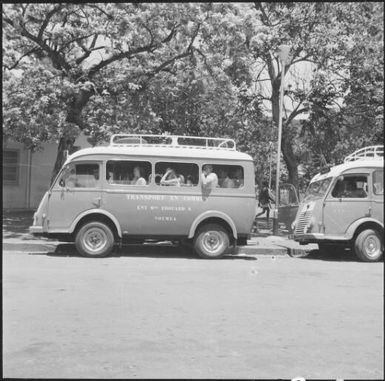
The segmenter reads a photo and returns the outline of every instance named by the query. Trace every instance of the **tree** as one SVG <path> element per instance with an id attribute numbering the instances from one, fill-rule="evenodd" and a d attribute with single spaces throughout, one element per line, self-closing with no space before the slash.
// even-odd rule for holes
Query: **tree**
<path id="1" fill-rule="evenodd" d="M 272 105 L 270 109 L 275 126 L 278 126 L 279 110 L 279 94 L 282 68 L 275 52 L 280 44 L 290 44 L 291 52 L 284 71 L 292 73 L 296 68 L 306 62 L 312 65 L 314 72 L 307 80 L 292 80 L 285 90 L 285 107 L 282 142 L 282 153 L 288 172 L 289 182 L 298 185 L 298 173 L 297 169 L 302 153 L 298 149 L 301 130 L 293 121 L 301 114 L 310 112 L 318 117 L 321 109 L 339 108 L 338 100 L 344 98 L 349 87 L 343 75 L 351 63 L 353 46 L 358 50 L 362 30 L 371 25 L 381 25 L 377 15 L 382 5 L 375 3 L 265 3 L 256 2 L 253 4 L 240 4 L 228 9 L 226 16 L 220 23 L 217 35 L 209 42 L 211 49 L 222 52 L 228 62 L 228 74 L 233 77 L 233 84 L 240 88 L 254 89 L 254 94 L 259 108 L 265 101 Z M 327 88 L 327 101 L 325 97 L 321 85 Z"/>
<path id="2" fill-rule="evenodd" d="M 118 97 L 126 92 L 143 91 L 151 79 L 170 68 L 176 61 L 189 58 L 194 50 L 194 42 L 198 36 L 201 22 L 200 18 L 199 5 L 175 3 L 147 4 L 143 3 L 125 4 L 62 4 L 7 4 L 3 6 L 4 60 L 4 72 L 20 68 L 23 77 L 32 76 L 36 66 L 41 72 L 48 71 L 52 77 L 47 85 L 58 86 L 65 80 L 68 90 L 61 91 L 60 103 L 47 88 L 48 103 L 52 105 L 35 120 L 35 129 L 40 130 L 32 144 L 37 146 L 41 140 L 50 138 L 59 118 L 59 128 L 56 136 L 59 140 L 58 153 L 53 172 L 53 178 L 63 164 L 64 150 L 70 150 L 76 138 L 75 131 L 71 126 L 76 125 L 80 131 L 94 131 L 97 125 L 84 118 L 84 110 L 92 98 L 94 106 L 105 107 L 105 102 L 100 99 L 105 94 Z M 11 135 L 19 129 L 15 116 L 19 111 L 13 109 L 13 114 L 4 120 L 6 132 Z M 34 98 L 37 102 L 25 102 L 30 108 L 24 111 L 32 116 L 40 95 L 36 93 Z M 31 86 L 34 81 L 20 80 L 20 85 Z M 65 117 L 63 122 L 63 114 L 57 114 L 56 118 L 51 113 L 65 110 Z M 11 83 L 18 80 L 9 78 L 7 90 L 11 90 Z M 14 138 L 24 141 L 20 134 L 15 133 Z M 22 89 L 29 94 L 33 93 L 33 88 Z M 12 99 L 12 91 L 5 96 Z M 27 144 L 31 144 L 31 139 L 27 138 Z M 106 102 L 110 106 L 114 102 Z"/>
<path id="3" fill-rule="evenodd" d="M 350 26 L 352 34 L 343 48 L 344 59 L 337 63 L 334 72 L 338 79 L 341 91 L 337 92 L 328 72 L 318 72 L 312 85 L 313 89 L 309 97 L 311 107 L 310 117 L 304 124 L 303 134 L 311 151 L 319 157 L 323 157 L 324 163 L 337 163 L 342 162 L 344 157 L 356 150 L 365 146 L 383 143 L 383 85 L 384 81 L 383 72 L 383 21 L 381 15 L 383 8 L 383 3 L 362 3 L 351 16 L 352 20 Z M 338 107 L 332 107 L 336 102 L 339 97 Z"/>

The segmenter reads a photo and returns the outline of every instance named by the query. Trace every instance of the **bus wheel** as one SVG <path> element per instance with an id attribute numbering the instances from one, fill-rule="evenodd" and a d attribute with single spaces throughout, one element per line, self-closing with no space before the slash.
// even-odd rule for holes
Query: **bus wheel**
<path id="1" fill-rule="evenodd" d="M 206 224 L 201 227 L 198 231 L 194 239 L 194 248 L 196 252 L 201 258 L 210 259 L 214 259 L 222 257 L 228 248 L 230 240 L 228 232 L 221 226 L 217 224 Z"/>
<path id="2" fill-rule="evenodd" d="M 114 244 L 114 238 L 113 234 L 111 230 L 106 224 L 99 222 L 88 222 L 80 228 L 76 235 L 75 244 L 78 251 L 82 256 L 89 257 L 104 257 L 108 255 L 112 251 Z"/>
<path id="3" fill-rule="evenodd" d="M 357 257 L 361 260 L 367 262 L 375 262 L 379 260 L 382 256 L 383 252 L 383 242 L 381 238 L 380 233 L 376 230 L 370 229 L 361 231 L 354 242 L 354 251 Z"/>

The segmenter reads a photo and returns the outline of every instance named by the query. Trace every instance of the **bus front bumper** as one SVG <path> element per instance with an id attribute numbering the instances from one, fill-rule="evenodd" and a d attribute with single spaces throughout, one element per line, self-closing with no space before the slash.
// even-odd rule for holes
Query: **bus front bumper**
<path id="1" fill-rule="evenodd" d="M 299 242 L 300 245 L 305 245 L 311 243 L 316 243 L 337 242 L 348 241 L 349 239 L 345 236 L 330 235 L 326 235 L 321 233 L 306 233 L 308 234 L 304 234 L 298 235 L 299 234 L 294 234 L 292 238 L 294 241 Z"/>
<path id="2" fill-rule="evenodd" d="M 43 228 L 42 226 L 36 226 L 34 225 L 29 227 L 29 231 L 32 235 L 37 236 L 43 236 L 44 233 Z"/>

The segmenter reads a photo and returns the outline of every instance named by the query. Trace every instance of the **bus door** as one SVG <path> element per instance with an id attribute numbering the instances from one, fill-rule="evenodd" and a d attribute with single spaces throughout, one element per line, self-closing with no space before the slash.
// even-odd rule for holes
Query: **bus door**
<path id="1" fill-rule="evenodd" d="M 332 235 L 343 235 L 351 224 L 355 221 L 361 218 L 370 216 L 371 212 L 371 203 L 368 186 L 368 173 L 360 174 L 347 174 L 339 177 L 336 182 L 332 190 L 324 201 L 323 218 L 323 223 L 325 230 L 325 234 Z"/>
<path id="2" fill-rule="evenodd" d="M 78 162 L 68 164 L 64 169 L 49 193 L 47 214 L 49 231 L 53 232 L 57 229 L 68 229 L 76 217 L 82 212 L 90 209 L 99 208 L 102 202 L 101 175 L 101 162 Z"/>
<path id="3" fill-rule="evenodd" d="M 292 223 L 295 219 L 299 206 L 299 202 L 297 192 L 293 185 L 288 183 L 283 183 L 285 184 L 280 184 L 279 189 L 280 193 L 278 211 L 278 222 L 285 225 L 287 230 L 291 233 L 293 232 L 291 226 Z"/>

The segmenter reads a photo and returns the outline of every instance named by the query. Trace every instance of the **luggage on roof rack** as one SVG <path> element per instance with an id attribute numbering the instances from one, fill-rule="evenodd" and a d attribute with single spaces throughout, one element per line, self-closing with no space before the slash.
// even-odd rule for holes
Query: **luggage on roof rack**
<path id="1" fill-rule="evenodd" d="M 366 159 L 377 159 L 383 158 L 384 154 L 384 146 L 382 145 L 378 145 L 374 146 L 371 146 L 365 147 L 354 152 L 346 157 L 345 156 L 344 162 L 347 162 Z"/>
<path id="2" fill-rule="evenodd" d="M 179 148 L 215 149 L 224 150 L 229 150 L 236 151 L 236 144 L 233 139 L 225 138 L 198 137 L 194 136 L 172 135 L 134 134 L 113 134 L 110 139 L 110 146 L 120 147 L 133 146 L 157 146 Z"/>

